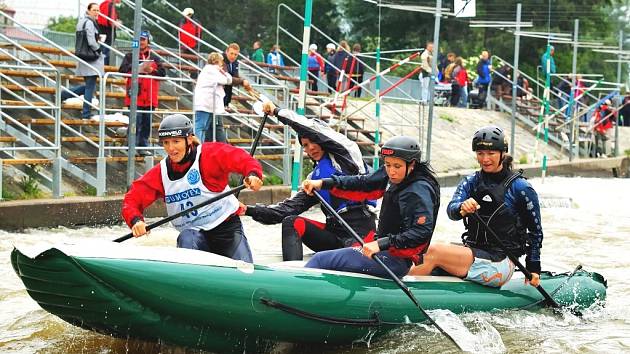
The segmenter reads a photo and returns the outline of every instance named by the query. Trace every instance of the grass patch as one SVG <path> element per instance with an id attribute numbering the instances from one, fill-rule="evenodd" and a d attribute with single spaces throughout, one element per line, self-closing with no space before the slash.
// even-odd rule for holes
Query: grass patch
<path id="1" fill-rule="evenodd" d="M 276 185 L 281 185 L 284 183 L 283 182 L 282 178 L 276 175 L 271 175 L 269 176 L 265 176 L 263 180 L 263 182 L 265 186 Z"/>
<path id="2" fill-rule="evenodd" d="M 95 196 L 97 195 L 97 191 L 96 188 L 90 185 L 87 185 L 83 190 L 83 195 L 91 196 Z"/>
<path id="3" fill-rule="evenodd" d="M 450 123 L 454 123 L 456 121 L 455 117 L 454 117 L 450 115 L 445 113 L 441 113 L 439 116 L 439 118 L 446 121 Z"/>

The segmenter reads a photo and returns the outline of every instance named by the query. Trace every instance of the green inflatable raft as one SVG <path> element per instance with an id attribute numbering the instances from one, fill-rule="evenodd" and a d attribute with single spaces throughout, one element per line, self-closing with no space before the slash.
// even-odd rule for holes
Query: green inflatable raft
<path id="1" fill-rule="evenodd" d="M 90 242 L 82 244 L 44 245 L 14 248 L 11 257 L 13 268 L 23 282 L 29 294 L 43 309 L 76 326 L 123 338 L 136 338 L 220 352 L 244 352 L 266 343 L 279 341 L 310 344 L 348 344 L 372 335 L 376 337 L 398 327 L 426 320 L 415 306 L 393 281 L 360 274 L 302 268 L 300 262 L 289 262 L 267 265 L 253 265 L 204 252 L 182 249 L 134 246 L 115 243 Z M 448 276 L 407 277 L 403 279 L 426 310 L 447 309 L 455 313 L 543 307 L 541 294 L 516 277 L 498 290 Z M 542 274 L 542 285 L 560 305 L 584 308 L 603 301 L 606 295 L 606 282 L 601 275 L 580 270 L 571 274 Z"/>

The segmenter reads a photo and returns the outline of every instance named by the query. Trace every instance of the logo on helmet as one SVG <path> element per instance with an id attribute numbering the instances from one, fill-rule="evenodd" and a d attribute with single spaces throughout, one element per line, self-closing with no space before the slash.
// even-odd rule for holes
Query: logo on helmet
<path id="1" fill-rule="evenodd" d="M 179 130 L 163 131 L 159 131 L 158 133 L 159 137 L 174 137 L 172 136 L 178 137 L 182 136 L 183 131 L 180 128 Z"/>
<path id="2" fill-rule="evenodd" d="M 393 155 L 394 155 L 395 151 L 392 149 L 383 148 L 382 150 L 381 148 L 381 154 L 384 155 L 388 156 Z"/>

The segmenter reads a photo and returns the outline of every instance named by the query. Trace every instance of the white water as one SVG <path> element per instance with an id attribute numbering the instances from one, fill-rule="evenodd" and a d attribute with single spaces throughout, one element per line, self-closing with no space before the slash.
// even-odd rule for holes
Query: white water
<path id="1" fill-rule="evenodd" d="M 539 179 L 530 180 L 547 206 L 542 211 L 545 236 L 542 249 L 543 267 L 570 271 L 578 264 L 582 264 L 586 270 L 599 272 L 607 278 L 609 286 L 606 307 L 585 312 L 582 319 L 570 315 L 557 315 L 550 312 L 506 311 L 494 313 L 473 313 L 454 317 L 450 314 L 440 315 L 440 326 L 452 328 L 457 339 L 481 353 L 615 353 L 630 352 L 630 258 L 630 210 L 626 207 L 630 194 L 630 179 L 562 178 L 546 178 L 544 185 Z M 89 239 L 111 240 L 127 233 L 128 229 L 122 225 L 107 227 L 70 229 L 64 228 L 29 230 L 24 233 L 0 232 L 0 353 L 137 353 L 154 352 L 171 353 L 198 352 L 164 345 L 112 338 L 76 328 L 45 312 L 30 298 L 10 265 L 9 254 L 15 243 L 34 244 L 43 240 L 54 242 L 66 240 Z M 319 348 L 284 345 L 278 346 L 275 352 L 290 353 L 412 353 L 458 352 L 437 330 L 426 326 L 418 326 L 399 330 L 383 338 L 372 340 L 369 346 L 362 344 L 340 348 Z M 277 260 L 280 256 L 280 226 L 263 226 L 244 217 L 246 231 L 257 263 Z M 444 187 L 441 212 L 433 242 L 457 242 L 464 227 L 447 219 L 444 209 L 454 189 Z M 174 246 L 177 232 L 168 225 L 154 230 L 149 237 L 126 242 L 147 245 Z M 317 212 L 310 212 L 310 216 L 321 217 Z M 464 327 L 469 333 L 458 334 Z"/>

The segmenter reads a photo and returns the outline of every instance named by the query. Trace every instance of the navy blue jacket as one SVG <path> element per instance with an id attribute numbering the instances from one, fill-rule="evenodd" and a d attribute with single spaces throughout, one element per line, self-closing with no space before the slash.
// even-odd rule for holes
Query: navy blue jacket
<path id="1" fill-rule="evenodd" d="M 528 250 L 526 257 L 527 269 L 534 272 L 540 272 L 540 250 L 542 246 L 543 234 L 539 202 L 537 194 L 529 182 L 523 178 L 517 178 L 506 191 L 504 202 L 508 210 L 512 215 L 516 215 L 520 220 L 520 224 L 527 229 L 528 241 Z M 451 220 L 461 220 L 462 217 L 460 213 L 461 205 L 465 200 L 469 199 L 475 186 L 481 177 L 479 171 L 464 178 L 457 187 L 452 199 L 448 205 L 447 210 L 447 214 Z"/>

